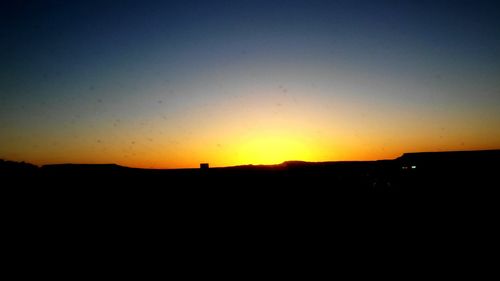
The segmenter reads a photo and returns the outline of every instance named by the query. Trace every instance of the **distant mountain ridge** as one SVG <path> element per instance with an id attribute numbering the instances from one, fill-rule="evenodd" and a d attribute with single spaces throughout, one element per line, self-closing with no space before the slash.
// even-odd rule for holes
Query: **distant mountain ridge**
<path id="1" fill-rule="evenodd" d="M 40 168 L 44 169 L 48 169 L 67 168 L 92 168 L 90 169 L 101 168 L 119 169 L 121 168 L 125 169 L 129 167 L 119 165 L 117 164 L 81 164 L 65 163 L 63 164 L 50 164 L 44 165 Z"/>
<path id="2" fill-rule="evenodd" d="M 139 192 L 161 198 L 167 198 L 178 192 L 188 194 L 198 194 L 201 189 L 208 198 L 215 196 L 228 199 L 245 198 L 251 194 L 257 198 L 261 198 L 271 195 L 279 197 L 288 194 L 301 198 L 301 194 L 308 193 L 314 198 L 318 196 L 328 198 L 333 194 L 344 193 L 354 193 L 405 192 L 413 194 L 440 194 L 444 195 L 475 192 L 493 192 L 500 183 L 497 176 L 500 165 L 500 150 L 477 151 L 406 153 L 392 160 L 323 162 L 289 161 L 274 165 L 249 165 L 228 167 L 180 169 L 149 169 L 131 168 L 113 164 L 58 164 L 39 167 L 30 164 L 7 161 L 0 161 L 0 178 L 13 187 L 22 186 L 30 187 L 37 186 L 72 188 L 75 197 L 87 192 L 95 196 L 106 194 L 112 197 L 126 189 L 131 199 Z"/>
<path id="3" fill-rule="evenodd" d="M 269 164 L 271 165 L 260 164 L 256 165 L 252 164 L 232 166 L 212 168 L 210 169 L 241 169 L 248 168 L 252 169 L 259 168 L 288 168 L 312 166 L 337 165 L 344 165 L 379 162 L 390 161 L 408 162 L 415 161 L 425 161 L 429 162 L 450 160 L 448 161 L 464 161 L 470 158 L 489 160 L 493 160 L 500 157 L 500 149 L 495 149 L 491 150 L 454 151 L 432 152 L 411 152 L 405 153 L 401 156 L 394 159 L 386 159 L 366 161 L 330 161 L 314 162 L 295 160 L 285 161 L 279 164 Z M 128 169 L 149 170 L 146 168 L 134 168 L 111 163 L 105 164 L 77 164 L 73 163 L 47 164 L 40 167 L 26 162 L 19 162 L 0 159 L 0 172 L 7 169 L 11 170 L 22 169 L 62 170 L 82 169 L 87 170 L 123 170 Z M 198 168 L 183 168 L 181 169 L 153 169 L 156 170 L 189 170 Z"/>

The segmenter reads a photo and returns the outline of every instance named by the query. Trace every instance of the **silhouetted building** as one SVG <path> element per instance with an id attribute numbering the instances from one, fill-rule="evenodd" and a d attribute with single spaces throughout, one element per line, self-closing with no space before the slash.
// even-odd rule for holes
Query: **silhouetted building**
<path id="1" fill-rule="evenodd" d="M 207 163 L 201 163 L 200 165 L 200 169 L 203 170 L 208 170 L 209 168 L 209 164 Z"/>

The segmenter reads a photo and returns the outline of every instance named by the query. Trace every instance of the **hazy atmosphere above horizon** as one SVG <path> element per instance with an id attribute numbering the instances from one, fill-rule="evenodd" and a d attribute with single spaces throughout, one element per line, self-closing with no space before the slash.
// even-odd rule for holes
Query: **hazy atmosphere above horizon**
<path id="1" fill-rule="evenodd" d="M 6 0 L 0 6 L 0 159 L 31 162 L 38 165 L 54 163 L 114 163 L 131 167 L 158 168 L 197 167 L 202 161 L 214 166 L 280 163 L 287 160 L 324 161 L 393 159 L 405 152 L 491 149 L 500 148 L 500 1 L 271 1 L 24 1 Z"/>

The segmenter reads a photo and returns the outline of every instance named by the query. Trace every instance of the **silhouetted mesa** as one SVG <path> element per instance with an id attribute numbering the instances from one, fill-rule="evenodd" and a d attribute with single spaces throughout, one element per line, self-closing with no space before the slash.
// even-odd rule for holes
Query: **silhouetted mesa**
<path id="1" fill-rule="evenodd" d="M 240 191 L 247 196 L 249 192 L 258 192 L 262 196 L 275 192 L 281 196 L 292 190 L 299 192 L 309 192 L 313 190 L 338 193 L 346 192 L 363 193 L 378 192 L 443 193 L 492 191 L 500 184 L 497 175 L 500 164 L 500 150 L 481 151 L 406 153 L 397 159 L 391 160 L 336 162 L 313 162 L 291 161 L 276 165 L 248 165 L 218 168 L 209 168 L 209 163 L 201 163 L 199 169 L 169 169 L 163 170 L 128 168 L 112 164 L 104 165 L 78 165 L 74 164 L 46 165 L 40 168 L 30 164 L 5 161 L 0 161 L 0 178 L 18 183 L 40 186 L 60 185 L 69 188 L 76 186 L 83 186 L 87 188 L 99 187 L 99 193 L 111 187 L 132 187 L 135 193 L 141 188 L 155 188 L 164 192 L 178 191 L 187 186 L 201 187 L 214 192 L 224 187 L 229 194 Z"/>
<path id="2" fill-rule="evenodd" d="M 472 191 L 485 190 L 499 185 L 499 179 L 495 176 L 500 166 L 500 150 L 486 150 L 482 151 L 433 152 L 411 153 L 406 153 L 398 159 L 401 171 L 400 175 L 406 187 L 416 190 L 426 190 L 430 191 L 433 186 L 439 186 L 441 190 L 452 192 L 460 190 L 474 192 Z"/>

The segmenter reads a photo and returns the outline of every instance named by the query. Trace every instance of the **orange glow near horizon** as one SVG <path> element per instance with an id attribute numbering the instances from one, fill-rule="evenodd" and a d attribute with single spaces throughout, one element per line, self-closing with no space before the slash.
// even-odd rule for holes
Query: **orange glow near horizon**
<path id="1" fill-rule="evenodd" d="M 240 153 L 236 160 L 236 161 L 241 163 L 264 164 L 274 164 L 281 163 L 288 160 L 295 160 L 314 161 L 319 158 L 313 145 L 308 144 L 306 140 L 291 136 L 275 134 L 271 135 L 266 135 L 253 138 L 240 145 Z"/>
<path id="2" fill-rule="evenodd" d="M 356 109 L 369 117 L 354 114 L 353 105 L 347 104 L 333 106 L 326 101 L 319 103 L 284 104 L 277 109 L 271 98 L 255 97 L 243 101 L 229 102 L 213 108 L 194 112 L 188 115 L 167 120 L 160 118 L 149 118 L 149 123 L 142 124 L 137 121 L 124 121 L 120 124 L 102 122 L 86 124 L 93 130 L 73 132 L 69 130 L 50 133 L 42 133 L 35 138 L 4 139 L 11 152 L 0 157 L 9 160 L 30 162 L 38 165 L 61 163 L 82 163 L 95 164 L 114 163 L 125 166 L 143 168 L 194 168 L 207 161 L 211 167 L 218 167 L 242 165 L 276 164 L 292 160 L 317 162 L 326 161 L 359 161 L 397 158 L 406 152 L 431 151 L 499 149 L 500 136 L 492 137 L 490 129 L 497 119 L 474 119 L 464 114 L 444 118 L 435 113 L 427 115 L 390 107 L 375 110 L 359 104 Z"/>
<path id="3" fill-rule="evenodd" d="M 457 145 L 453 146 L 442 146 L 426 144 L 416 145 L 414 149 L 403 145 L 388 147 L 381 150 L 379 144 L 356 144 L 354 139 L 332 145 L 328 143 L 301 137 L 285 136 L 278 134 L 266 135 L 256 136 L 237 142 L 218 145 L 213 142 L 205 143 L 193 143 L 176 146 L 162 145 L 155 147 L 137 143 L 133 153 L 123 154 L 124 149 L 120 147 L 110 147 L 103 149 L 90 146 L 74 148 L 61 148 L 42 152 L 35 154 L 30 158 L 21 156 L 17 157 L 3 158 L 9 160 L 30 162 L 38 165 L 64 163 L 107 164 L 112 163 L 130 167 L 143 168 L 196 168 L 201 163 L 208 162 L 211 167 L 218 167 L 242 165 L 277 164 L 292 160 L 318 162 L 325 161 L 356 161 L 390 159 L 396 158 L 407 152 L 430 151 L 443 151 L 497 149 L 494 145 L 468 146 Z"/>
<path id="4" fill-rule="evenodd" d="M 152 108 L 135 115 L 120 107 L 113 109 L 116 115 L 97 118 L 90 114 L 77 120 L 71 126 L 64 122 L 43 124 L 35 127 L 37 121 L 7 132 L 7 137 L 0 139 L 0 158 L 17 161 L 25 161 L 39 165 L 61 163 L 83 163 L 96 164 L 113 163 L 129 167 L 146 168 L 196 168 L 201 163 L 209 163 L 211 167 L 218 167 L 255 164 L 276 164 L 292 160 L 317 162 L 324 161 L 359 161 L 397 158 L 406 152 L 496 149 L 500 148 L 499 117 L 487 110 L 476 111 L 453 108 L 445 112 L 441 108 L 417 107 L 412 103 L 351 100 L 340 95 L 333 98 L 322 94 L 328 90 L 299 87 L 284 89 L 263 85 L 247 85 L 234 88 L 235 95 L 203 104 L 196 102 L 169 112 L 163 110 L 164 104 L 155 103 L 156 109 L 149 104 L 133 104 L 137 107 Z"/>

